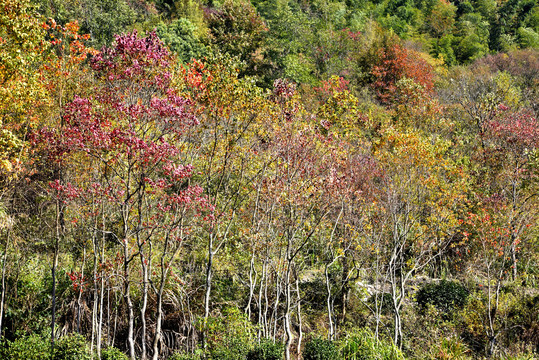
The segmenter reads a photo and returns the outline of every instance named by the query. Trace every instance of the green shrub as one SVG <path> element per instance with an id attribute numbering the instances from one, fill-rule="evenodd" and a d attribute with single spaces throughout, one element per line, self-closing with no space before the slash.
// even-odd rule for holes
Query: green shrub
<path id="1" fill-rule="evenodd" d="M 224 308 L 222 315 L 210 318 L 207 325 L 208 333 L 208 348 L 211 355 L 211 359 L 216 360 L 244 360 L 248 352 L 253 348 L 256 331 L 254 327 L 246 316 L 238 309 L 234 307 Z"/>
<path id="2" fill-rule="evenodd" d="M 441 282 L 428 284 L 419 290 L 416 296 L 416 300 L 421 311 L 424 311 L 428 305 L 433 305 L 438 310 L 443 313 L 443 316 L 447 318 L 451 316 L 456 309 L 460 309 L 466 304 L 466 300 L 469 294 L 466 288 L 457 282 L 442 280 Z"/>
<path id="3" fill-rule="evenodd" d="M 470 351 L 466 345 L 456 338 L 452 338 L 448 339 L 445 338 L 431 350 L 431 359 L 457 360 L 465 360 L 470 358 L 466 355 Z"/>
<path id="4" fill-rule="evenodd" d="M 393 344 L 390 340 L 382 339 L 377 339 L 369 329 L 365 328 L 360 330 L 350 332 L 348 336 L 343 341 L 341 347 L 342 360 L 403 360 L 404 356 L 400 350 L 396 347 Z"/>
<path id="5" fill-rule="evenodd" d="M 189 20 L 185 18 L 180 18 L 174 20 L 167 24 L 162 22 L 157 25 L 156 31 L 160 39 L 169 46 L 172 51 L 175 52 L 182 63 L 186 63 L 190 62 L 192 58 L 200 59 L 206 55 L 208 51 L 196 34 L 197 30 L 196 26 Z"/>
<path id="6" fill-rule="evenodd" d="M 32 334 L 32 335 L 21 337 L 10 343 L 6 352 L 5 357 L 6 359 L 17 360 L 50 360 L 50 355 L 51 347 L 49 339 L 42 335 Z"/>
<path id="7" fill-rule="evenodd" d="M 202 352 L 199 348 L 195 353 L 176 353 L 167 359 L 169 360 L 199 360 L 203 357 L 201 357 Z"/>
<path id="8" fill-rule="evenodd" d="M 82 335 L 78 334 L 73 334 L 71 335 L 65 336 L 58 340 L 55 346 L 54 357 L 55 360 L 91 360 L 90 353 L 85 339 Z"/>
<path id="9" fill-rule="evenodd" d="M 282 360 L 283 356 L 284 347 L 282 343 L 278 342 L 274 343 L 271 339 L 263 339 L 258 345 L 247 354 L 247 360 Z"/>
<path id="10" fill-rule="evenodd" d="M 314 338 L 307 342 L 303 351 L 303 360 L 336 360 L 340 359 L 338 351 L 336 345 L 332 341 L 320 338 Z"/>
<path id="11" fill-rule="evenodd" d="M 129 360 L 128 356 L 122 352 L 118 349 L 113 347 L 109 347 L 104 349 L 101 351 L 101 360 Z"/>

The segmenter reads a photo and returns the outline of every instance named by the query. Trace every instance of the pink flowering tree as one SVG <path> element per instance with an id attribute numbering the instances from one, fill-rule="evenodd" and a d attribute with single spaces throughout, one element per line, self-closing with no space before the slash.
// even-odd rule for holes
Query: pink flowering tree
<path id="1" fill-rule="evenodd" d="M 508 253 L 511 258 L 511 272 L 514 280 L 517 276 L 518 243 L 522 240 L 527 228 L 536 221 L 537 217 L 536 205 L 538 185 L 537 159 L 539 148 L 539 123 L 532 113 L 524 110 L 515 111 L 500 103 L 493 119 L 487 125 L 487 134 L 490 146 L 486 150 L 486 159 L 491 170 L 489 188 L 491 189 L 490 198 L 495 198 L 504 203 L 505 227 L 509 230 L 505 241 L 509 247 Z"/>
<path id="2" fill-rule="evenodd" d="M 130 358 L 135 359 L 135 309 L 131 288 L 133 284 L 140 284 L 141 348 L 141 358 L 146 359 L 150 353 L 158 360 L 161 337 L 162 309 L 163 294 L 172 266 L 189 234 L 195 219 L 203 213 L 211 213 L 200 187 L 191 185 L 189 181 L 194 167 L 185 163 L 181 145 L 186 132 L 198 122 L 191 109 L 190 101 L 180 96 L 171 84 L 171 74 L 168 69 L 173 65 L 173 59 L 165 46 L 153 32 L 142 38 L 135 32 L 118 36 L 112 48 L 104 48 L 90 61 L 98 84 L 90 97 L 77 97 L 65 106 L 61 128 L 44 128 L 34 136 L 35 143 L 42 147 L 51 160 L 66 168 L 75 163 L 84 163 L 88 170 L 81 176 L 71 176 L 54 186 L 69 189 L 79 189 L 80 203 L 99 203 L 92 213 L 96 218 L 93 228 L 96 237 L 112 239 L 121 249 L 117 255 L 122 262 L 121 280 L 125 305 L 127 309 L 127 339 Z M 151 352 L 147 347 L 146 311 L 149 291 L 154 291 L 156 302 L 155 328 Z M 133 270 L 138 263 L 141 280 L 134 278 Z"/>

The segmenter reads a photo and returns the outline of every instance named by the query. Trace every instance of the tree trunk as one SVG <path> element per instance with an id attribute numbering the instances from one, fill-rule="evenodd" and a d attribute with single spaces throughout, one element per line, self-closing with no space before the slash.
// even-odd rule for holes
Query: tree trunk
<path id="1" fill-rule="evenodd" d="M 0 307 L 0 340 L 2 337 L 2 330 L 3 318 L 5 302 L 5 279 L 6 271 L 7 257 L 10 237 L 11 227 L 7 231 L 4 252 L 2 259 L 2 267 L 1 284 Z"/>
<path id="2" fill-rule="evenodd" d="M 247 304 L 244 310 L 244 311 L 247 315 L 248 319 L 251 320 L 251 304 L 253 297 L 256 284 L 257 277 L 257 273 L 255 269 L 254 262 L 255 254 L 254 250 L 253 250 L 250 262 L 249 277 L 249 295 Z M 253 273 L 254 275 L 254 280 L 253 277 Z"/>
<path id="3" fill-rule="evenodd" d="M 162 279 L 162 282 L 160 286 L 159 291 L 157 295 L 157 311 L 156 324 L 155 335 L 153 345 L 153 360 L 159 360 L 159 342 L 161 338 L 162 318 L 162 297 L 164 289 L 165 283 L 165 279 Z M 164 271 L 166 270 L 161 270 Z"/>
<path id="4" fill-rule="evenodd" d="M 91 332 L 90 353 L 93 357 L 94 347 L 94 340 L 96 337 L 97 319 L 98 315 L 97 314 L 99 310 L 98 307 L 98 302 L 97 300 L 99 296 L 98 279 L 97 280 L 98 275 L 97 271 L 98 257 L 99 252 L 97 242 L 97 237 L 94 232 L 93 243 L 93 252 L 94 256 L 93 263 L 93 274 L 94 296 L 94 302 L 92 308 L 92 321 Z M 100 358 L 100 354 L 98 352 L 98 358 Z"/>
<path id="5" fill-rule="evenodd" d="M 127 339 L 129 351 L 129 356 L 131 360 L 135 360 L 135 352 L 134 329 L 134 306 L 130 294 L 130 288 L 129 265 L 129 255 L 128 248 L 127 239 L 125 239 L 124 250 L 124 296 L 125 302 L 128 308 L 128 335 Z"/>
<path id="6" fill-rule="evenodd" d="M 329 276 L 329 267 L 333 262 L 325 266 L 325 271 L 326 289 L 327 293 L 326 300 L 326 304 L 328 315 L 329 331 L 328 336 L 329 340 L 334 340 L 335 335 L 333 319 L 332 303 L 331 298 L 332 298 L 331 293 L 331 288 Z"/>
<path id="7" fill-rule="evenodd" d="M 297 303 L 297 311 L 298 321 L 299 331 L 297 349 L 297 359 L 300 359 L 303 334 L 302 327 L 301 306 L 301 298 L 299 286 L 299 277 L 296 277 L 296 281 Z"/>
<path id="8" fill-rule="evenodd" d="M 86 254 L 86 248 L 84 245 L 83 250 L 83 259 L 81 269 L 81 277 L 78 289 L 77 306 L 77 333 L 81 333 L 80 323 L 81 321 L 81 315 L 82 299 L 83 285 L 84 273 Z"/>
<path id="9" fill-rule="evenodd" d="M 208 240 L 208 257 L 206 271 L 206 284 L 204 303 L 204 308 L 203 331 L 203 348 L 206 349 L 207 343 L 207 338 L 206 340 L 207 332 L 207 322 L 209 317 L 210 309 L 211 284 L 212 280 L 212 274 L 213 258 L 214 254 L 213 249 L 213 233 L 210 233 Z"/>
<path id="10" fill-rule="evenodd" d="M 58 264 L 59 248 L 60 238 L 64 232 L 64 211 L 63 206 L 60 200 L 58 198 L 56 206 L 56 234 L 54 246 L 53 263 L 51 268 L 52 284 L 52 301 L 51 310 L 52 314 L 51 319 L 51 355 L 54 354 L 55 337 L 56 315 L 56 272 Z"/>
<path id="11" fill-rule="evenodd" d="M 147 359 L 146 338 L 147 325 L 146 324 L 146 313 L 148 298 L 148 270 L 145 264 L 146 260 L 144 256 L 141 248 L 139 248 L 143 278 L 142 297 L 142 303 L 140 311 L 141 315 L 141 346 L 142 350 L 141 359 L 146 360 Z"/>
<path id="12" fill-rule="evenodd" d="M 52 281 L 52 308 L 51 331 L 51 354 L 54 354 L 55 336 L 55 332 L 56 310 L 56 272 L 58 261 L 58 240 L 56 243 L 53 258 L 53 264 L 51 269 Z"/>
<path id="13" fill-rule="evenodd" d="M 291 288 L 290 284 L 291 268 L 292 264 L 290 259 L 289 259 L 286 272 L 285 283 L 285 297 L 286 301 L 285 308 L 285 331 L 286 335 L 285 352 L 285 356 L 286 360 L 290 360 L 290 350 L 293 339 L 293 335 L 291 329 L 291 321 L 290 317 L 291 305 Z M 289 258 L 289 254 L 287 257 Z"/>
<path id="14" fill-rule="evenodd" d="M 263 313 L 262 303 L 264 283 L 266 275 L 266 263 L 265 260 L 262 266 L 262 273 L 260 281 L 260 285 L 259 289 L 257 305 L 258 307 L 258 325 L 259 325 L 258 329 L 258 334 L 257 336 L 259 341 L 264 335 L 265 337 L 265 328 L 266 324 L 265 323 L 265 319 Z"/>

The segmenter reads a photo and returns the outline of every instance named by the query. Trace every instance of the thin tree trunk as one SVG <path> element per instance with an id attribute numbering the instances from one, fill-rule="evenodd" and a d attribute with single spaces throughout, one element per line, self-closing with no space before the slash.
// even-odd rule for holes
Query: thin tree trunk
<path id="1" fill-rule="evenodd" d="M 282 291 L 281 284 L 281 280 L 279 272 L 277 269 L 276 274 L 276 298 L 273 309 L 271 317 L 271 321 L 273 324 L 273 330 L 271 336 L 273 340 L 275 340 L 277 333 L 278 313 L 278 309 L 280 302 L 280 298 Z"/>
<path id="2" fill-rule="evenodd" d="M 110 335 L 111 329 L 111 312 L 110 291 L 110 282 L 108 278 L 107 280 L 107 346 L 110 346 L 114 344 L 114 339 L 112 342 L 111 339 L 111 333 Z"/>
<path id="3" fill-rule="evenodd" d="M 249 320 L 251 319 L 251 304 L 253 297 L 256 284 L 257 277 L 257 273 L 254 265 L 255 251 L 253 250 L 250 262 L 249 279 L 249 295 L 247 304 L 244 310 Z M 254 280 L 253 277 L 253 273 L 254 275 Z"/>
<path id="4" fill-rule="evenodd" d="M 57 200 L 56 209 L 56 235 L 55 239 L 54 248 L 53 263 L 51 268 L 52 284 L 52 303 L 51 310 L 52 314 L 51 319 L 51 355 L 54 354 L 55 339 L 56 313 L 56 272 L 58 264 L 59 248 L 60 238 L 64 231 L 64 220 L 63 207 L 61 204 L 60 200 Z"/>
<path id="5" fill-rule="evenodd" d="M 285 352 L 285 356 L 286 360 L 290 360 L 290 350 L 293 339 L 293 335 L 291 329 L 291 321 L 290 317 L 291 305 L 291 288 L 290 284 L 291 268 L 291 260 L 289 259 L 286 273 L 285 282 L 285 297 L 286 301 L 285 308 L 285 329 L 286 335 Z"/>
<path id="6" fill-rule="evenodd" d="M 98 307 L 98 303 L 97 298 L 98 300 L 99 294 L 97 268 L 99 252 L 97 242 L 97 236 L 94 235 L 93 242 L 93 251 L 94 255 L 93 268 L 93 273 L 94 295 L 94 302 L 92 308 L 92 317 L 91 336 L 90 349 L 90 353 L 93 357 L 94 345 L 94 339 L 96 338 L 97 318 Z"/>
<path id="7" fill-rule="evenodd" d="M 268 296 L 268 282 L 269 277 L 267 273 L 267 263 L 266 265 L 266 273 L 264 285 L 264 313 L 263 317 L 264 331 L 264 336 L 267 338 L 271 337 L 270 336 L 270 325 L 268 322 L 269 303 Z"/>
<path id="8" fill-rule="evenodd" d="M 51 330 L 51 354 L 55 353 L 54 352 L 55 334 L 56 309 L 56 272 L 58 261 L 58 240 L 56 243 L 53 258 L 53 265 L 51 269 L 52 281 L 52 309 Z"/>
<path id="9" fill-rule="evenodd" d="M 0 307 L 0 340 L 2 337 L 2 332 L 3 318 L 5 302 L 5 279 L 6 271 L 7 257 L 10 237 L 11 231 L 11 227 L 9 227 L 7 231 L 6 237 L 6 241 L 2 261 L 2 267 L 1 284 Z"/>
<path id="10" fill-rule="evenodd" d="M 341 309 L 340 324 L 344 324 L 345 322 L 347 310 L 347 304 L 350 291 L 350 278 L 349 280 L 350 268 L 346 252 L 343 257 L 342 278 L 341 300 L 341 304 L 342 308 Z"/>
<path id="11" fill-rule="evenodd" d="M 328 336 L 329 340 L 334 340 L 335 331 L 334 333 L 333 314 L 331 297 L 331 288 L 329 276 L 329 267 L 333 264 L 333 260 L 330 264 L 326 265 L 325 270 L 326 289 L 327 293 L 326 300 L 327 311 L 328 313 L 329 331 Z"/>
<path id="12" fill-rule="evenodd" d="M 137 231 L 136 236 L 136 241 L 138 248 L 142 273 L 142 304 L 140 309 L 141 321 L 141 360 L 147 360 L 147 350 L 146 346 L 147 330 L 146 315 L 148 299 L 148 289 L 149 283 L 148 264 L 149 260 L 145 256 L 144 248 L 145 242 L 149 239 L 141 240 L 141 231 Z M 138 209 L 137 214 L 137 228 L 142 230 L 143 226 L 142 214 L 143 198 L 143 192 L 139 190 L 138 194 L 137 205 Z M 144 180 L 144 174 L 142 174 L 139 183 L 140 188 L 143 188 Z M 151 250 L 147 255 L 151 262 Z"/>
<path id="13" fill-rule="evenodd" d="M 162 318 L 162 290 L 160 290 L 160 295 L 158 296 L 157 313 L 156 324 L 155 335 L 153 345 L 153 360 L 158 360 L 159 358 L 159 343 L 161 338 Z"/>
<path id="14" fill-rule="evenodd" d="M 213 250 L 213 232 L 210 232 L 208 239 L 208 257 L 206 269 L 206 280 L 205 285 L 206 287 L 205 292 L 204 305 L 203 334 L 203 348 L 206 349 L 207 343 L 207 338 L 206 340 L 207 332 L 207 322 L 209 317 L 210 309 L 211 284 L 212 280 L 212 272 L 214 251 Z"/>
<path id="15" fill-rule="evenodd" d="M 162 321 L 163 313 L 162 308 L 162 304 L 163 294 L 166 282 L 167 277 L 168 267 L 166 267 L 164 259 L 162 257 L 161 262 L 161 281 L 157 295 L 157 309 L 156 324 L 155 335 L 153 343 L 153 360 L 159 360 L 159 344 L 161 337 Z"/>
<path id="16" fill-rule="evenodd" d="M 303 334 L 302 327 L 301 305 L 301 298 L 299 284 L 299 277 L 296 277 L 296 282 L 297 304 L 297 311 L 299 330 L 297 349 L 297 359 L 300 359 Z"/>
<path id="17" fill-rule="evenodd" d="M 134 306 L 130 294 L 130 289 L 129 266 L 129 255 L 128 248 L 127 239 L 125 239 L 124 250 L 124 297 L 126 304 L 128 308 L 128 335 L 127 339 L 129 351 L 129 355 L 131 360 L 135 360 L 135 353 L 134 330 Z"/>
<path id="18" fill-rule="evenodd" d="M 143 254 L 142 248 L 139 248 L 141 259 L 142 273 L 143 277 L 142 296 L 142 304 L 140 309 L 141 317 L 141 345 L 142 349 L 141 360 L 147 360 L 146 337 L 146 332 L 147 328 L 146 321 L 146 314 L 148 298 L 148 270 L 145 264 L 146 259 Z"/>
<path id="19" fill-rule="evenodd" d="M 165 241 L 160 261 L 160 267 L 161 271 L 160 278 L 160 283 L 158 291 L 155 291 L 156 290 L 152 282 L 152 289 L 156 292 L 157 309 L 156 324 L 155 335 L 153 343 L 153 360 L 159 360 L 159 344 L 161 340 L 161 334 L 163 314 L 162 306 L 164 290 L 165 288 L 170 268 L 173 264 L 175 259 L 179 252 L 181 247 L 181 243 L 176 246 L 169 259 L 167 264 L 166 257 L 169 252 L 169 248 L 171 244 L 170 234 L 166 234 Z M 183 221 L 180 219 L 179 226 L 181 230 L 183 227 Z M 181 232 L 180 240 L 184 237 L 183 230 Z M 150 241 L 150 252 L 152 252 L 152 244 Z"/>
<path id="20" fill-rule="evenodd" d="M 81 331 L 80 327 L 81 317 L 82 298 L 83 286 L 84 273 L 86 254 L 86 248 L 87 247 L 83 246 L 83 259 L 81 269 L 81 276 L 78 290 L 77 307 L 77 332 L 80 333 Z"/>
<path id="21" fill-rule="evenodd" d="M 265 322 L 263 316 L 262 302 L 263 292 L 263 286 L 266 274 L 266 264 L 265 260 L 262 266 L 262 275 L 261 275 L 259 291 L 257 304 L 258 308 L 258 332 L 257 336 L 259 341 L 261 340 L 262 336 L 265 336 Z"/>
<path id="22" fill-rule="evenodd" d="M 112 340 L 111 344 L 114 345 L 115 343 L 116 336 L 117 332 L 118 316 L 118 301 L 116 298 L 117 294 L 116 293 L 114 294 L 115 300 L 115 308 L 114 325 L 112 335 Z"/>
<path id="23" fill-rule="evenodd" d="M 102 336 L 103 314 L 104 292 L 104 284 L 103 273 L 101 273 L 100 285 L 99 298 L 99 319 L 97 325 L 97 342 L 96 346 L 97 356 L 99 360 L 101 358 Z"/>
<path id="24" fill-rule="evenodd" d="M 101 357 L 102 337 L 103 315 L 104 293 L 105 280 L 104 278 L 105 274 L 102 268 L 100 271 L 100 278 L 99 301 L 99 319 L 97 325 L 97 356 L 99 360 Z M 99 261 L 102 263 L 104 262 L 105 234 L 105 225 L 104 208 L 102 214 L 102 226 L 103 232 L 101 237 L 102 241 Z M 109 326 L 110 324 L 110 316 L 109 318 Z"/>

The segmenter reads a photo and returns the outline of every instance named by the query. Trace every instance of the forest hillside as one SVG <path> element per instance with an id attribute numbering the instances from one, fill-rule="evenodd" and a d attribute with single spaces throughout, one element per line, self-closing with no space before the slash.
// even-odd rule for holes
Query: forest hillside
<path id="1" fill-rule="evenodd" d="M 539 4 L 532 0 L 61 0 L 0 0 L 0 359 L 27 360 L 270 360 L 539 359 Z"/>

